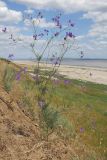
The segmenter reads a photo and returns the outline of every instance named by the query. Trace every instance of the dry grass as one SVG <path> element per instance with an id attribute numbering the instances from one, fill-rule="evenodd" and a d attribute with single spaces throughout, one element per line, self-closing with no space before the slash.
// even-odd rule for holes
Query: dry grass
<path id="1" fill-rule="evenodd" d="M 3 81 L 3 77 L 6 67 L 13 67 L 17 72 L 19 69 L 19 67 L 15 65 L 10 63 L 8 65 L 5 61 L 0 61 L 0 95 L 6 102 L 5 104 L 0 98 L 0 156 L 0 160 L 23 160 L 27 159 L 32 160 L 38 160 L 42 159 L 47 160 L 49 159 L 56 160 L 104 160 L 104 154 L 100 156 L 99 151 L 96 146 L 90 143 L 88 146 L 89 140 L 91 141 L 88 136 L 91 133 L 87 128 L 85 133 L 81 133 L 77 130 L 83 125 L 88 124 L 87 117 L 88 115 L 88 118 L 93 115 L 96 115 L 96 119 L 98 118 L 104 123 L 106 119 L 102 119 L 102 115 L 98 117 L 99 113 L 97 115 L 95 111 L 91 112 L 86 112 L 85 108 L 80 108 L 89 102 L 88 96 L 85 96 L 92 93 L 96 95 L 96 89 L 93 88 L 94 92 L 91 92 L 90 87 L 91 89 L 90 83 L 85 90 L 81 90 L 80 83 L 73 81 L 74 85 L 66 86 L 63 83 L 56 87 L 55 91 L 53 93 L 52 99 L 51 103 L 54 108 L 59 110 L 59 111 L 63 112 L 63 116 L 61 121 L 63 121 L 65 116 L 68 121 L 73 125 L 75 132 L 76 130 L 75 138 L 67 139 L 67 134 L 68 132 L 65 128 L 64 136 L 63 135 L 58 136 L 57 132 L 53 133 L 49 139 L 48 144 L 43 140 L 40 128 L 38 126 L 38 110 L 36 98 L 38 93 L 37 87 L 34 84 L 29 75 L 22 75 L 20 82 L 17 82 L 14 78 L 12 81 L 12 86 L 11 90 L 7 93 L 5 89 Z M 13 109 L 13 111 L 7 107 L 8 102 Z M 91 100 L 91 103 L 98 104 L 94 102 L 95 97 L 94 96 Z M 103 104 L 102 100 L 104 100 L 104 95 L 99 95 L 102 96 L 101 103 Z M 58 133 L 62 133 L 64 131 L 60 128 Z M 103 89 L 100 85 L 99 90 Z M 73 94 L 71 97 L 71 90 Z M 68 108 L 65 108 L 67 104 Z M 97 90 L 97 95 L 99 92 Z M 33 151 L 33 146 L 35 146 Z M 32 150 L 31 152 L 28 151 Z M 100 130 L 97 131 L 100 132 Z M 77 100 L 78 97 L 78 102 Z"/>

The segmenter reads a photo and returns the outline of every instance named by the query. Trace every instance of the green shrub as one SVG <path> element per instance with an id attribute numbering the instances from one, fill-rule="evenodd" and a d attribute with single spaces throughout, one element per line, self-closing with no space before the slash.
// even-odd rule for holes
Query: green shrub
<path id="1" fill-rule="evenodd" d="M 47 142 L 48 140 L 49 135 L 51 135 L 54 131 L 56 128 L 58 124 L 58 120 L 59 114 L 57 110 L 56 112 L 53 108 L 47 107 L 43 109 L 42 108 L 40 115 L 40 124 L 41 128 L 45 131 Z"/>
<path id="2" fill-rule="evenodd" d="M 49 137 L 54 131 L 54 133 L 56 132 L 58 136 L 59 136 L 64 139 L 74 138 L 75 134 L 75 132 L 74 128 L 72 124 L 66 117 L 61 115 L 59 111 L 56 110 L 51 107 L 47 107 L 43 109 L 42 109 L 40 113 L 40 124 L 41 128 L 45 131 L 45 136 L 47 137 L 47 141 Z"/>
<path id="3" fill-rule="evenodd" d="M 71 121 L 68 120 L 65 116 L 61 115 L 60 115 L 58 119 L 58 121 L 59 129 L 57 133 L 59 134 L 57 135 L 61 135 L 59 136 L 65 139 L 74 138 L 75 136 L 75 130 L 73 125 Z"/>
<path id="4" fill-rule="evenodd" d="M 13 82 L 15 78 L 15 70 L 13 68 L 6 66 L 3 78 L 4 87 L 7 92 L 11 91 Z"/>

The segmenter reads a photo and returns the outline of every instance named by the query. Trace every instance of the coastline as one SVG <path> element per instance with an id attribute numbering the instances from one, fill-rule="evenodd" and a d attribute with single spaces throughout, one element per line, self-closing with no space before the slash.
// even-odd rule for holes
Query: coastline
<path id="1" fill-rule="evenodd" d="M 58 73 L 59 71 L 59 74 L 63 75 L 67 78 L 80 80 L 94 82 L 94 83 L 103 84 L 107 85 L 107 68 L 94 67 L 80 66 L 75 66 L 63 64 L 59 67 Z M 36 62 L 30 61 L 15 61 L 13 62 L 19 65 L 32 67 L 32 66 L 36 65 Z M 40 66 L 43 67 L 51 68 L 52 66 L 51 64 L 47 64 L 47 65 L 43 63 L 41 63 Z"/>

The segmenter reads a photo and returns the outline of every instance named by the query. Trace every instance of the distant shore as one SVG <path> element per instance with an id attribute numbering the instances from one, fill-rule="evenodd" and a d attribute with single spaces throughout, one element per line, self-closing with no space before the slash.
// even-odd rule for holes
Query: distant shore
<path id="1" fill-rule="evenodd" d="M 93 82 L 101 84 L 106 84 L 107 86 L 107 68 L 92 67 L 78 66 L 67 65 L 63 64 L 65 65 L 61 65 L 59 69 L 59 73 L 63 75 L 68 78 L 72 79 L 76 79 L 80 80 Z M 14 61 L 14 63 L 21 65 L 28 66 L 30 66 L 28 67 L 32 66 L 36 65 L 36 63 L 32 61 Z M 51 64 L 47 64 L 47 68 L 50 68 L 52 65 Z M 45 64 L 43 63 L 41 63 L 41 67 L 44 67 Z"/>

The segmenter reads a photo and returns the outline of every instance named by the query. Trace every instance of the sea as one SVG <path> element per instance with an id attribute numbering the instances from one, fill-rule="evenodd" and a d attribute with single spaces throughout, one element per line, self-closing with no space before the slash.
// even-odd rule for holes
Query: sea
<path id="1" fill-rule="evenodd" d="M 107 70 L 107 59 L 77 59 L 65 58 L 62 63 L 62 64 L 74 66 L 78 66 L 89 67 L 102 68 L 106 68 Z"/>
<path id="2" fill-rule="evenodd" d="M 107 69 L 107 59 L 76 59 L 68 58 L 64 58 L 62 62 L 63 65 L 75 66 L 88 67 L 103 68 Z M 17 59 L 17 61 L 34 61 L 34 59 Z M 43 61 L 45 61 L 44 59 Z"/>

